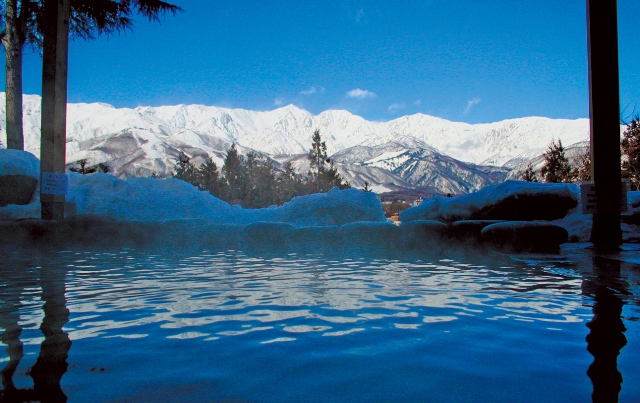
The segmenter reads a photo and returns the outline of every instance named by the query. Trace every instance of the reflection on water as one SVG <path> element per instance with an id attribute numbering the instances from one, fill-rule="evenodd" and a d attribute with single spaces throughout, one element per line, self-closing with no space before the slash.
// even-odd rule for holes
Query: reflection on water
<path id="1" fill-rule="evenodd" d="M 623 379 L 622 374 L 618 371 L 617 360 L 621 350 L 628 343 L 624 333 L 626 329 L 622 321 L 623 297 L 628 295 L 628 285 L 621 278 L 621 261 L 595 255 L 592 259 L 592 273 L 584 278 L 583 288 L 584 292 L 593 298 L 593 318 L 586 326 L 591 330 L 586 339 L 588 345 L 587 349 L 593 355 L 594 360 L 587 372 L 593 384 L 592 401 L 597 402 L 617 402 Z"/>
<path id="2" fill-rule="evenodd" d="M 66 306 L 65 291 L 66 269 L 58 267 L 30 267 L 28 261 L 14 260 L 2 270 L 3 287 L 1 297 L 0 323 L 4 331 L 0 339 L 7 347 L 8 361 L 1 372 L 3 389 L 0 395 L 0 401 L 12 402 L 17 401 L 66 402 L 67 398 L 60 386 L 60 381 L 67 369 L 67 356 L 72 342 L 62 328 L 69 321 L 69 311 Z M 21 298 L 30 291 L 34 292 L 35 286 L 39 286 L 41 290 L 42 309 L 44 317 L 39 328 L 44 337 L 35 363 L 28 372 L 33 381 L 33 388 L 15 388 L 13 377 L 23 357 L 23 342 L 19 339 L 23 329 L 21 325 L 19 314 L 23 304 Z"/>
<path id="3" fill-rule="evenodd" d="M 640 374 L 619 374 L 616 359 L 627 342 L 621 316 L 625 295 L 631 295 L 618 260 L 593 257 L 591 267 L 562 257 L 515 259 L 500 255 L 479 257 L 473 261 L 440 258 L 289 255 L 252 255 L 237 251 L 176 255 L 123 250 L 111 252 L 60 252 L 44 256 L 4 253 L 0 294 L 0 329 L 7 356 L 3 361 L 1 401 L 52 401 L 113 400 L 161 401 L 167 396 L 160 386 L 167 385 L 185 401 L 227 399 L 270 401 L 320 401 L 423 400 L 428 395 L 432 401 L 508 401 L 520 396 L 534 396 L 552 401 L 582 400 L 592 394 L 593 401 L 616 401 L 624 378 L 632 379 Z M 589 327 L 587 354 L 584 350 L 585 324 Z M 626 347 L 622 354 L 638 354 L 638 349 Z M 630 389 L 633 396 L 640 398 L 640 391 Z"/>

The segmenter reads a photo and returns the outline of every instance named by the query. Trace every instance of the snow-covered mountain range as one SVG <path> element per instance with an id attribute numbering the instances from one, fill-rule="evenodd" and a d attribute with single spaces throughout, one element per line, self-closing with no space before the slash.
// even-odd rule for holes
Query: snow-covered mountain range
<path id="1" fill-rule="evenodd" d="M 466 193 L 503 180 L 513 168 L 543 153 L 551 141 L 559 139 L 567 146 L 589 139 L 589 119 L 563 120 L 534 117 L 507 120 L 495 123 L 474 125 L 454 122 L 422 114 L 409 115 L 387 122 L 372 122 L 343 110 L 331 110 L 315 115 L 291 105 L 269 111 L 255 111 L 198 105 L 122 108 L 100 103 L 86 104 L 69 104 L 67 126 L 67 162 L 87 159 L 89 164 L 107 163 L 117 177 L 148 176 L 154 173 L 160 176 L 170 175 L 180 150 L 184 150 L 197 163 L 209 155 L 221 166 L 227 150 L 235 142 L 242 154 L 254 150 L 273 158 L 279 165 L 291 160 L 303 172 L 307 170 L 304 155 L 309 151 L 313 130 L 319 129 L 328 151 L 339 170 L 354 186 L 362 187 L 366 179 L 379 192 L 407 187 L 431 188 L 442 193 Z M 40 96 L 24 95 L 25 149 L 39 156 L 40 140 Z M 0 94 L 0 139 L 5 139 L 5 126 L 4 94 Z"/>

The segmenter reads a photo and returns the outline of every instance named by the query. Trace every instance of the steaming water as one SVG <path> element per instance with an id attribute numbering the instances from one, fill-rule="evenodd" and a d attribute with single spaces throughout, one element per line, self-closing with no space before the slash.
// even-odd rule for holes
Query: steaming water
<path id="1" fill-rule="evenodd" d="M 590 401 L 593 386 L 587 370 L 594 360 L 585 342 L 597 292 L 588 259 L 579 262 L 570 255 L 520 260 L 503 256 L 469 262 L 454 258 L 323 256 L 289 254 L 267 256 L 236 251 L 170 254 L 128 250 L 109 252 L 4 253 L 1 286 L 3 349 L 21 340 L 24 354 L 12 379 L 18 391 L 35 387 L 29 371 L 46 345 L 45 332 L 56 353 L 69 367 L 53 374 L 69 401 L 262 401 L 266 402 L 361 401 Z M 640 400 L 639 368 L 637 265 L 625 262 L 616 280 L 622 291 L 611 289 L 614 300 L 621 301 L 627 343 L 616 360 L 623 379 L 621 401 Z M 16 355 L 0 354 L 0 366 L 16 364 Z"/>

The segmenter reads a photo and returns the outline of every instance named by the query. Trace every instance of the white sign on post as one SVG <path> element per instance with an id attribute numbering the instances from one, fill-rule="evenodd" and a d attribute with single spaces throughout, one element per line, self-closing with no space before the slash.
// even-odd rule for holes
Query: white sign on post
<path id="1" fill-rule="evenodd" d="M 582 214 L 595 214 L 596 203 L 595 185 L 592 183 L 581 183 L 580 187 L 582 210 Z M 628 186 L 627 181 L 622 181 L 621 183 L 620 192 L 621 190 L 620 212 L 623 213 L 628 211 L 628 207 L 627 192 Z"/>
<path id="2" fill-rule="evenodd" d="M 43 172 L 42 175 L 41 190 L 41 194 L 60 195 L 66 195 L 68 190 L 68 175 L 63 173 L 51 172 Z"/>

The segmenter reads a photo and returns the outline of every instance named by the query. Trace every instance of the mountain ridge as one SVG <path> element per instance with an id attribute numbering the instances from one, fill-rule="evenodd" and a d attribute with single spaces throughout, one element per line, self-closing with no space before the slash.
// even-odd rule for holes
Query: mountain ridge
<path id="1" fill-rule="evenodd" d="M 561 139 L 566 146 L 588 139 L 589 128 L 588 119 L 571 120 L 528 117 L 474 125 L 421 114 L 407 115 L 385 122 L 368 121 L 345 110 L 329 110 L 315 115 L 292 104 L 269 111 L 257 111 L 200 105 L 174 105 L 154 107 L 119 108 L 103 103 L 68 104 L 67 137 L 67 161 L 72 162 L 86 158 L 92 163 L 108 163 L 117 176 L 169 175 L 181 150 L 199 161 L 210 155 L 220 167 L 227 149 L 235 142 L 242 154 L 254 150 L 270 157 L 286 156 L 275 160 L 283 162 L 309 152 L 313 130 L 319 129 L 328 151 L 342 173 L 357 186 L 368 176 L 403 186 L 434 186 L 447 194 L 474 191 L 507 175 L 509 170 L 541 154 L 552 140 Z M 25 149 L 39 156 L 40 97 L 36 95 L 24 95 Z M 0 135 L 4 136 L 4 93 L 0 97 Z M 483 166 L 495 166 L 493 176 L 487 176 Z M 376 191 L 392 188 L 380 182 Z M 364 160 L 360 155 L 366 148 L 368 157 Z M 386 154 L 392 147 L 396 155 Z"/>

